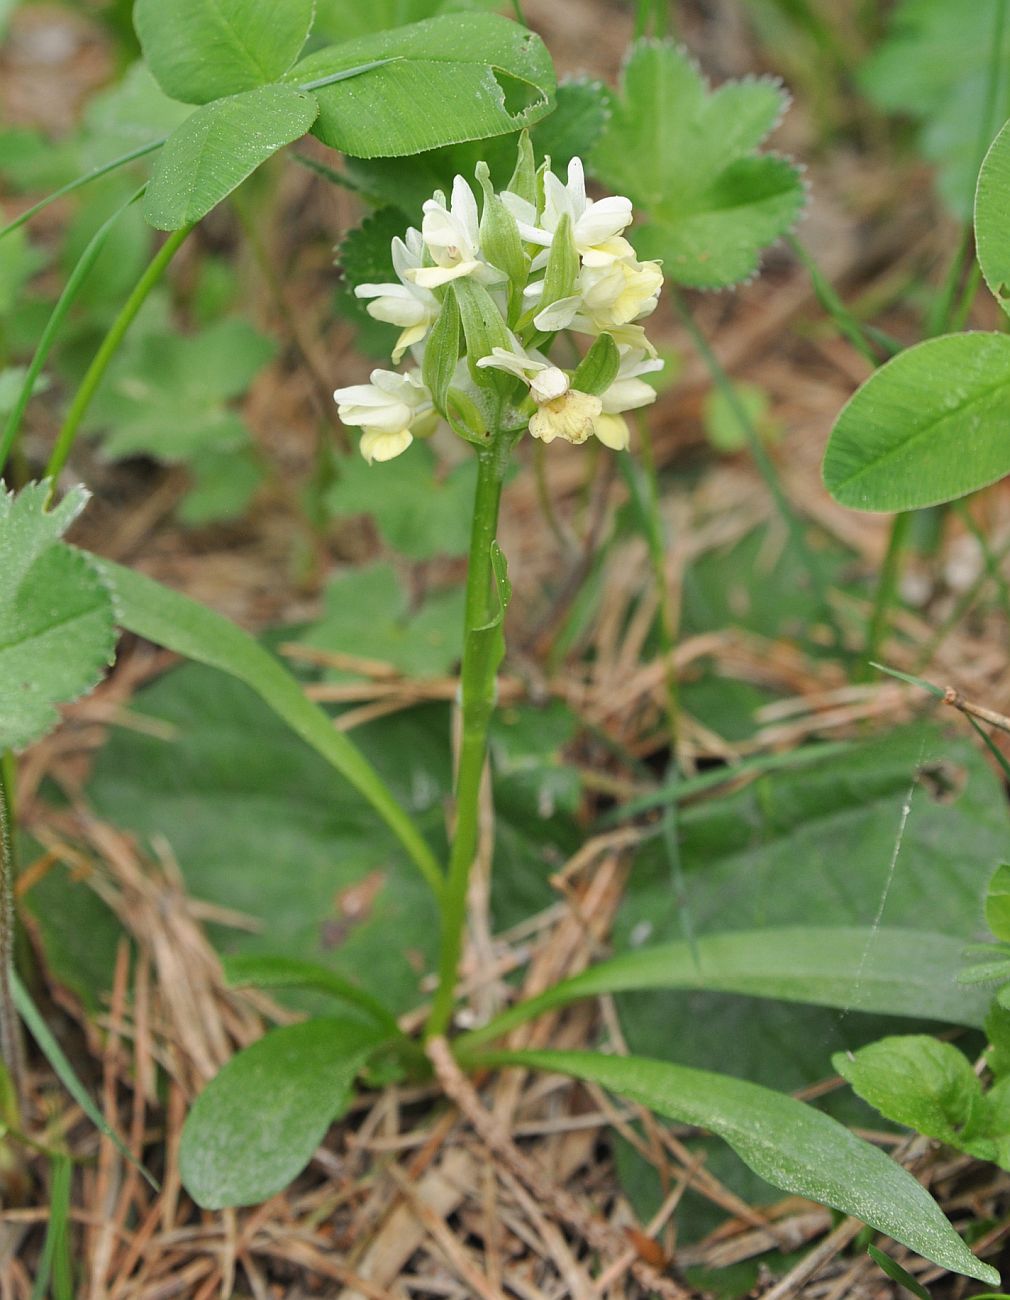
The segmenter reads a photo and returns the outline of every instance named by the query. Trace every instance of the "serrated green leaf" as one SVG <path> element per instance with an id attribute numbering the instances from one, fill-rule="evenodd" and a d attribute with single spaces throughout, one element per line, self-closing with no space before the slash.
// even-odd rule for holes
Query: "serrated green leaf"
<path id="1" fill-rule="evenodd" d="M 561 82 L 557 88 L 555 109 L 534 130 L 534 144 L 539 155 L 550 157 L 553 170 L 559 175 L 563 175 L 572 156 L 588 159 L 601 137 L 610 117 L 610 93 L 602 82 L 586 79 L 574 79 Z"/>
<path id="2" fill-rule="evenodd" d="M 546 1051 L 488 1053 L 481 1061 L 565 1074 L 594 1083 L 642 1105 L 667 1118 L 708 1129 L 728 1143 L 751 1169 L 775 1186 L 852 1215 L 946 1269 L 998 1285 L 999 1273 L 973 1256 L 935 1202 L 915 1178 L 885 1155 L 821 1112 L 790 1097 L 738 1079 L 639 1057 L 608 1057 L 595 1053 Z"/>
<path id="3" fill-rule="evenodd" d="M 1010 123 L 1007 123 L 993 141 L 982 164 L 978 179 L 974 214 L 977 258 L 987 284 L 1004 311 L 1010 314 Z"/>
<path id="4" fill-rule="evenodd" d="M 634 45 L 624 69 L 620 91 L 612 100 L 612 116 L 592 156 L 593 171 L 614 191 L 631 197 L 646 221 L 633 237 L 641 255 L 663 259 L 665 274 L 683 285 L 712 288 L 733 284 L 755 273 L 761 250 L 792 227 L 802 210 L 805 195 L 797 169 L 784 158 L 756 153 L 789 102 L 779 83 L 764 78 L 729 83 L 711 93 L 699 71 L 684 51 L 669 41 L 639 41 Z"/>
<path id="5" fill-rule="evenodd" d="M 144 203 L 144 214 L 151 225 L 168 232 L 200 220 L 278 150 L 305 134 L 313 124 L 319 109 L 315 98 L 288 86 L 270 84 L 201 106 L 171 134 L 156 160 Z"/>
<path id="6" fill-rule="evenodd" d="M 365 659 L 378 660 L 411 677 L 435 677 L 449 674 L 458 658 L 460 632 L 463 625 L 463 590 L 459 587 L 429 595 L 421 605 L 414 603 L 391 565 L 380 563 L 359 568 L 334 578 L 326 589 L 322 617 L 298 637 L 301 644 Z"/>
<path id="7" fill-rule="evenodd" d="M 851 1053 L 837 1053 L 832 1059 L 833 1066 L 859 1095 L 887 1118 L 950 1145 L 959 1146 L 963 1136 L 976 1126 L 982 1107 L 981 1087 L 968 1059 L 954 1046 L 926 1035 L 903 1035 L 887 1037 Z"/>
<path id="8" fill-rule="evenodd" d="M 1010 472 L 1010 336 L 992 333 L 964 333 L 930 339 L 897 355 L 872 375 L 843 408 L 833 428 L 823 464 L 824 481 L 831 495 L 844 506 L 869 511 L 905 511 L 948 502 L 992 483 Z"/>
<path id="9" fill-rule="evenodd" d="M 314 17 L 314 0 L 161 0 L 135 0 L 134 22 L 148 66 L 167 96 L 189 103 L 204 104 L 276 81 L 296 60 L 308 35 Z"/>
<path id="10" fill-rule="evenodd" d="M 533 124 L 551 110 L 556 82 L 550 58 L 540 38 L 512 21 L 495 15 L 462 14 L 443 16 L 336 45 L 308 56 L 285 76 L 290 83 L 309 84 L 351 67 L 385 59 L 391 61 L 361 76 L 316 90 L 321 112 L 313 132 L 329 146 L 361 158 L 403 156 L 449 144 L 512 132 Z"/>
<path id="11" fill-rule="evenodd" d="M 549 1009 L 588 997 L 650 989 L 702 989 L 873 1013 L 940 1019 L 979 1028 L 988 1007 L 988 997 L 956 983 L 963 943 L 946 935 L 891 929 L 807 926 L 702 935 L 692 944 L 680 942 L 643 948 L 595 965 L 526 1002 L 520 1002 L 463 1041 L 470 1044 L 489 1040 Z"/>
<path id="12" fill-rule="evenodd" d="M 385 541 L 394 551 L 414 559 L 430 559 L 440 555 L 461 555 L 467 553 L 476 471 L 475 463 L 469 460 L 442 474 L 431 447 L 416 443 L 407 453 L 384 465 L 380 481 L 360 456 L 351 456 L 340 463 L 340 475 L 326 496 L 326 507 L 336 519 L 370 514 Z"/>
<path id="13" fill-rule="evenodd" d="M 970 216 L 970 201 L 980 161 L 980 140 L 983 149 L 1010 108 L 1010 24 L 1003 31 L 1003 49 L 995 64 L 996 82 L 991 101 L 988 91 L 997 9 L 1003 0 L 976 0 L 970 5 L 951 4 L 949 0 L 903 0 L 893 8 L 886 38 L 879 42 L 858 74 L 861 85 L 878 107 L 911 118 L 920 124 L 919 147 L 925 158 L 939 166 L 939 190 L 954 213 L 964 220 Z M 998 117 L 989 124 L 985 120 L 987 109 L 995 107 Z"/>
<path id="14" fill-rule="evenodd" d="M 231 1059 L 197 1098 L 184 1126 L 179 1155 L 181 1177 L 187 1190 L 202 1208 L 211 1209 L 256 1204 L 284 1189 L 305 1166 L 329 1129 L 350 1103 L 355 1076 L 382 1039 L 380 1031 L 357 1020 L 319 1018 L 273 1030 Z"/>
<path id="15" fill-rule="evenodd" d="M 59 540 L 88 499 L 83 489 L 74 489 L 54 510 L 47 510 L 49 484 L 31 484 L 16 495 L 0 490 L 0 749 L 20 749 L 40 738 L 59 721 L 56 705 L 76 699 L 97 684 L 114 655 L 115 633 L 112 605 L 106 585 L 91 558 Z"/>

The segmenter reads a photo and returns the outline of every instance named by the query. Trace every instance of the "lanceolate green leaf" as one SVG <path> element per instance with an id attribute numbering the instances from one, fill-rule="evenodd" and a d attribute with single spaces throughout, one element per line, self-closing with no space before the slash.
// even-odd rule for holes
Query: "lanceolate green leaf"
<path id="1" fill-rule="evenodd" d="M 788 927 L 700 936 L 693 946 L 679 942 L 653 946 L 605 961 L 512 1008 L 461 1040 L 468 1048 L 497 1037 L 545 1011 L 587 997 L 646 989 L 702 989 L 866 1012 L 941 1020 L 981 1028 L 988 1008 L 988 994 L 959 985 L 956 978 L 962 964 L 963 942 L 945 935 L 893 929 Z"/>
<path id="2" fill-rule="evenodd" d="M 201 219 L 279 149 L 308 132 L 318 113 L 318 105 L 312 96 L 285 85 L 268 85 L 210 103 L 196 110 L 170 136 L 156 161 L 145 201 L 145 217 L 157 229 L 173 230 Z"/>
<path id="3" fill-rule="evenodd" d="M 299 683 L 286 669 L 243 630 L 220 615 L 138 573 L 103 560 L 99 566 L 114 596 L 120 623 L 129 630 L 186 657 L 231 674 L 249 685 L 297 734 L 329 761 L 362 795 L 386 822 L 437 895 L 442 891 L 442 871 L 427 843 L 373 768 L 347 736 L 335 729 L 327 715 L 306 697 Z"/>
<path id="4" fill-rule="evenodd" d="M 342 43 L 310 55 L 288 73 L 285 80 L 301 85 L 311 84 L 353 66 L 389 58 L 390 62 L 362 76 L 317 90 L 320 112 L 314 131 L 325 144 L 357 157 L 403 156 L 445 145 L 507 133 L 531 125 L 551 110 L 556 82 L 550 58 L 540 38 L 508 19 L 488 14 L 452 14 Z"/>
<path id="5" fill-rule="evenodd" d="M 277 988 L 296 988 L 317 991 L 354 1006 L 367 1014 L 370 1019 L 382 1027 L 394 1038 L 402 1034 L 394 1017 L 378 999 L 338 973 L 317 963 L 283 956 L 263 956 L 251 954 L 239 954 L 223 957 L 222 963 L 226 980 L 234 987 Z"/>
<path id="6" fill-rule="evenodd" d="M 899 354 L 871 376 L 842 410 L 832 432 L 823 465 L 824 481 L 832 496 L 844 506 L 871 511 L 905 511 L 947 502 L 983 487 L 1010 473 L 1010 336 L 993 333 L 967 333 L 933 338 Z"/>
<path id="7" fill-rule="evenodd" d="M 596 1083 L 669 1119 L 705 1128 L 725 1140 L 754 1171 L 777 1187 L 850 1214 L 944 1268 L 996 1285 L 1000 1275 L 973 1255 L 917 1180 L 884 1154 L 823 1113 L 792 1098 L 742 1080 L 639 1057 L 608 1057 L 594 1053 L 538 1051 L 481 1054 L 482 1063 L 520 1066 L 565 1074 Z"/>
<path id="8" fill-rule="evenodd" d="M 987 284 L 1005 312 L 1010 313 L 1010 123 L 1006 123 L 994 140 L 983 162 L 979 176 L 975 204 L 975 224 L 977 257 Z"/>
<path id="9" fill-rule="evenodd" d="M 134 21 L 147 64 L 165 93 L 180 101 L 201 104 L 273 82 L 289 69 L 299 55 L 312 24 L 315 0 L 135 0 Z"/>
<path id="10" fill-rule="evenodd" d="M 19 749 L 37 740 L 58 722 L 57 704 L 72 701 L 97 684 L 113 656 L 115 636 L 112 602 L 97 565 L 89 556 L 61 542 L 61 536 L 86 503 L 88 494 L 82 489 L 73 490 L 54 510 L 48 510 L 49 483 L 31 484 L 16 495 L 0 490 L 0 749 Z"/>
<path id="11" fill-rule="evenodd" d="M 633 46 L 623 74 L 621 88 L 612 100 L 612 117 L 592 155 L 593 169 L 610 188 L 631 198 L 646 219 L 634 239 L 643 256 L 663 258 L 665 274 L 686 286 L 719 287 L 736 282 L 756 272 L 761 249 L 791 228 L 801 211 L 806 197 L 797 169 L 784 158 L 756 152 L 787 106 L 788 98 L 777 82 L 761 78 L 729 83 L 711 93 L 698 68 L 682 49 L 668 41 L 639 41 Z"/>
<path id="12" fill-rule="evenodd" d="M 231 1059 L 198 1097 L 185 1123 L 180 1149 L 180 1171 L 186 1188 L 201 1207 L 209 1209 L 255 1204 L 282 1190 L 305 1167 L 330 1125 L 347 1108 L 355 1078 L 370 1053 L 383 1041 L 382 1032 L 353 1019 L 320 1018 L 274 1030 Z"/>

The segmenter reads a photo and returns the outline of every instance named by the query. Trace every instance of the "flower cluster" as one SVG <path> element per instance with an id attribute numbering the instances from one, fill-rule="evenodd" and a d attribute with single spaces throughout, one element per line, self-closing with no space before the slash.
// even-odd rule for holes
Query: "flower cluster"
<path id="1" fill-rule="evenodd" d="M 639 322 L 655 309 L 663 282 L 659 262 L 638 260 L 624 233 L 632 221 L 631 201 L 624 197 L 588 198 L 581 160 L 572 159 L 564 182 L 550 170 L 549 160 L 537 172 L 525 137 L 509 188 L 495 194 L 483 163 L 476 173 L 484 194 L 481 210 L 469 182 L 457 175 L 449 198 L 439 191 L 423 205 L 422 226 L 391 242 L 396 282 L 358 285 L 355 290 L 373 317 L 401 328 L 391 357 L 396 364 L 409 352 L 415 364 L 404 373 L 374 369 L 369 383 L 336 390 L 339 419 L 362 430 L 360 449 L 367 460 L 387 461 L 403 452 L 415 438 L 431 434 L 442 416 L 466 439 L 479 444 L 497 430 L 528 431 L 547 444 L 558 437 L 578 445 L 593 436 L 616 451 L 627 448 L 630 433 L 623 413 L 649 404 L 657 393 L 642 377 L 663 367 Z M 549 355 L 559 332 L 569 330 L 593 339 L 587 353 L 573 369 L 565 369 Z"/>

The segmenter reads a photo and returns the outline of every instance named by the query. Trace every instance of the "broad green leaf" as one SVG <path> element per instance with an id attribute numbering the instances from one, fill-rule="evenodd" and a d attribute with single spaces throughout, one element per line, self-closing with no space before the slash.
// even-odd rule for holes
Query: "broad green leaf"
<path id="1" fill-rule="evenodd" d="M 105 560 L 100 562 L 100 570 L 114 595 L 119 621 L 124 627 L 175 652 L 228 673 L 253 689 L 285 723 L 342 774 L 388 825 L 436 894 L 441 890 L 442 871 L 429 846 L 373 767 L 349 738 L 336 730 L 325 713 L 305 697 L 298 681 L 248 634 L 224 617 L 141 575 Z"/>
<path id="2" fill-rule="evenodd" d="M 198 1097 L 186 1120 L 179 1151 L 180 1173 L 187 1191 L 204 1210 L 256 1204 L 283 1190 L 306 1165 L 329 1128 L 350 1103 L 355 1077 L 382 1038 L 381 1032 L 358 1021 L 319 1018 L 273 1030 L 230 1060 Z"/>
<path id="3" fill-rule="evenodd" d="M 339 44 L 309 55 L 285 76 L 293 84 L 309 85 L 352 67 L 386 59 L 391 61 L 358 77 L 316 90 L 320 113 L 313 131 L 329 146 L 360 158 L 403 156 L 449 144 L 499 135 L 531 125 L 551 110 L 556 82 L 550 58 L 539 36 L 498 15 L 462 14 L 443 16 Z"/>
<path id="4" fill-rule="evenodd" d="M 318 113 L 316 99 L 287 85 L 268 85 L 203 105 L 175 129 L 156 159 L 143 210 L 150 224 L 161 230 L 173 230 L 200 220 L 278 150 L 308 132 Z"/>
<path id="5" fill-rule="evenodd" d="M 987 923 L 995 937 L 1004 942 L 1010 942 L 1010 865 L 1003 864 L 997 868 L 989 883 L 985 901 L 985 914 Z"/>
<path id="6" fill-rule="evenodd" d="M 431 595 L 418 607 L 398 579 L 392 565 L 378 564 L 353 570 L 332 580 L 325 593 L 323 617 L 298 637 L 302 644 L 359 658 L 381 661 L 408 676 L 435 677 L 447 675 L 458 659 L 463 622 L 463 590 L 458 587 Z M 347 672 L 336 674 L 346 680 Z"/>
<path id="7" fill-rule="evenodd" d="M 430 559 L 440 555 L 461 555 L 467 552 L 476 475 L 476 461 L 471 459 L 442 474 L 433 451 L 424 444 L 414 444 L 406 454 L 383 466 L 378 477 L 358 454 L 340 462 L 339 477 L 327 494 L 326 505 L 331 515 L 337 518 L 369 514 L 374 520 L 384 541 L 396 552 L 413 559 Z"/>
<path id="8" fill-rule="evenodd" d="M 608 1057 L 592 1053 L 545 1051 L 489 1053 L 482 1061 L 561 1073 L 592 1082 L 674 1121 L 704 1127 L 728 1143 L 751 1169 L 774 1186 L 850 1214 L 944 1268 L 997 1285 L 999 1273 L 973 1256 L 918 1180 L 884 1154 L 823 1113 L 792 1098 L 739 1079 L 638 1057 Z"/>
<path id="9" fill-rule="evenodd" d="M 975 203 L 976 254 L 986 282 L 1005 312 L 1010 313 L 1010 123 L 1006 123 L 994 140 L 982 164 L 978 179 Z"/>
<path id="10" fill-rule="evenodd" d="M 595 965 L 526 1002 L 521 1002 L 466 1039 L 468 1045 L 493 1038 L 545 1011 L 582 998 L 647 989 L 701 989 L 882 1014 L 928 1018 L 981 1027 L 989 997 L 956 983 L 964 943 L 946 935 L 894 929 L 882 930 L 809 926 L 704 935 L 693 946 L 685 942 L 658 945 L 627 953 Z"/>
<path id="11" fill-rule="evenodd" d="M 322 37 L 331 42 L 342 41 L 448 13 L 477 11 L 501 8 L 497 0 L 372 0 L 367 4 L 350 4 L 345 0 L 317 0 L 317 13 L 313 39 Z"/>
<path id="12" fill-rule="evenodd" d="M 798 926 L 854 926 L 888 935 L 896 929 L 933 930 L 942 914 L 948 943 L 967 943 L 977 935 L 985 884 L 1006 852 L 1008 818 L 1000 782 L 973 741 L 918 725 L 842 749 L 832 746 L 792 768 L 765 771 L 741 789 L 679 809 L 685 898 L 674 888 L 660 838 L 642 844 L 615 924 L 614 949 L 621 954 L 684 939 L 681 910 L 687 906 L 700 944 L 722 932 Z M 722 1069 L 732 1042 L 734 1072 L 769 1086 L 793 1091 L 826 1078 L 832 1052 L 857 1049 L 874 1038 L 909 1030 L 909 1024 L 858 1009 L 848 1013 L 714 992 L 686 990 L 626 993 L 617 997 L 622 1026 L 631 1050 L 706 1069 Z M 709 1166 L 748 1199 L 763 1194 L 713 1149 Z M 866 1124 L 866 1111 L 851 1094 L 834 1093 L 823 1102 L 838 1117 Z M 691 1229 L 706 1230 L 715 1223 L 698 1202 L 691 1204 Z M 888 959 L 884 941 L 867 953 L 866 969 Z"/>
<path id="13" fill-rule="evenodd" d="M 448 146 L 400 159 L 346 159 L 345 166 L 356 183 L 379 204 L 393 207 L 403 214 L 392 234 L 402 233 L 405 218 L 417 226 L 423 204 L 438 188 L 449 194 L 455 174 L 473 178 L 478 161 L 487 162 L 495 189 L 507 189 L 516 165 L 517 143 L 515 135 L 502 136 Z M 588 157 L 608 118 L 608 92 L 600 82 L 561 82 L 556 91 L 554 111 L 537 123 L 530 133 L 536 157 L 550 155 L 555 170 L 563 175 L 571 156 Z"/>
<path id="14" fill-rule="evenodd" d="M 167 96 L 189 103 L 201 104 L 275 82 L 296 60 L 308 35 L 314 17 L 314 0 L 171 0 L 135 0 L 134 22 L 148 66 Z"/>
<path id="15" fill-rule="evenodd" d="M 1004 1078 L 995 1082 L 983 1096 L 981 1110 L 974 1129 L 957 1144 L 966 1152 L 979 1158 L 994 1162 L 1004 1169 L 1010 1168 L 1010 1079 Z"/>
<path id="16" fill-rule="evenodd" d="M 959 1146 L 963 1137 L 976 1127 L 982 1108 L 981 1087 L 967 1058 L 954 1046 L 926 1035 L 905 1035 L 885 1038 L 851 1053 L 837 1053 L 833 1058 L 833 1066 L 861 1097 L 888 1118 L 947 1144 Z"/>
<path id="17" fill-rule="evenodd" d="M 900 0 L 891 14 L 887 37 L 878 44 L 858 74 L 861 84 L 878 107 L 914 119 L 920 126 L 919 145 L 922 155 L 939 167 L 939 190 L 954 213 L 962 219 L 970 218 L 971 200 L 982 152 L 1004 118 L 1010 113 L 1010 24 L 1004 28 L 1002 53 L 996 58 L 995 121 L 985 122 L 989 105 L 988 84 L 993 58 L 993 39 L 997 9 L 1003 0 L 975 0 L 969 5 L 953 4 L 948 0 Z"/>
<path id="18" fill-rule="evenodd" d="M 987 1062 L 995 1078 L 1000 1080 L 1010 1074 L 1010 1012 L 997 1001 L 994 1001 L 986 1018 L 985 1027 L 990 1046 L 987 1052 Z"/>
<path id="19" fill-rule="evenodd" d="M 992 333 L 964 333 L 933 338 L 902 352 L 874 373 L 846 404 L 835 423 L 824 459 L 823 477 L 830 494 L 841 504 L 866 511 L 906 511 L 947 502 L 989 485 L 1010 472 L 1010 336 Z"/>
<path id="20" fill-rule="evenodd" d="M 780 83 L 762 78 L 728 83 L 712 93 L 690 57 L 671 41 L 640 41 L 632 47 L 619 91 L 612 101 L 612 117 L 592 155 L 593 170 L 612 190 L 632 198 L 646 224 L 636 229 L 635 244 L 642 256 L 662 258 L 665 274 L 683 285 L 711 288 L 726 286 L 747 278 L 757 270 L 761 250 L 792 227 L 804 206 L 805 192 L 797 169 L 784 158 L 756 152 L 789 103 Z"/>
<path id="21" fill-rule="evenodd" d="M 116 729 L 98 758 L 87 790 L 90 804 L 100 816 L 152 845 L 166 838 L 192 895 L 252 918 L 254 930 L 212 925 L 211 939 L 223 956 L 288 954 L 330 969 L 400 1013 L 422 1001 L 421 978 L 436 958 L 438 913 L 430 890 L 369 804 L 242 684 L 196 664 L 172 672 L 135 697 L 133 708 L 152 725 L 144 731 Z M 370 761 L 419 834 L 426 832 L 437 846 L 444 843 L 444 803 L 450 784 L 447 713 L 415 709 L 354 731 L 360 762 Z M 319 998 L 294 998 L 302 1009 L 318 1008 Z M 342 737 L 327 717 L 327 730 Z"/>
<path id="22" fill-rule="evenodd" d="M 57 704 L 72 701 L 96 686 L 113 657 L 115 636 L 112 602 L 96 563 L 88 556 L 59 540 L 87 502 L 87 493 L 78 487 L 52 510 L 47 510 L 49 483 L 31 484 L 16 495 L 0 489 L 0 749 L 20 749 L 40 738 L 58 722 Z"/>

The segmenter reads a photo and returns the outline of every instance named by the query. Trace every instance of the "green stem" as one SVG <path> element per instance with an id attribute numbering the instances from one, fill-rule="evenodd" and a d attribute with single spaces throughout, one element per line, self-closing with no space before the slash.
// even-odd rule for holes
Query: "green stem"
<path id="1" fill-rule="evenodd" d="M 83 284 L 98 258 L 114 225 L 127 208 L 139 199 L 146 189 L 146 185 L 139 188 L 126 203 L 116 210 L 92 237 L 75 266 L 46 324 L 27 372 L 16 403 L 9 415 L 0 443 L 0 475 L 2 475 L 10 455 L 15 448 L 24 416 L 38 380 L 61 327 Z"/>
<path id="2" fill-rule="evenodd" d="M 177 251 L 194 227 L 194 223 L 182 227 L 170 235 L 145 270 L 110 328 L 91 363 L 71 404 L 59 433 L 45 473 L 53 487 L 69 456 L 84 416 L 109 365 L 144 302 L 165 271 Z"/>
<path id="3" fill-rule="evenodd" d="M 13 994 L 15 931 L 14 880 L 16 869 L 14 842 L 15 817 L 14 757 L 8 750 L 0 758 L 0 1051 L 12 1084 L 18 1109 L 22 1106 L 24 1098 L 25 1066 L 23 1042 Z"/>
<path id="4" fill-rule="evenodd" d="M 817 600 L 820 611 L 830 626 L 839 650 L 844 650 L 844 636 L 830 603 L 827 587 L 819 560 L 807 540 L 803 524 L 787 498 L 757 428 L 740 399 L 736 389 L 712 350 L 680 293 L 675 289 L 670 289 L 673 303 L 714 383 L 733 413 L 741 429 L 745 433 L 753 460 L 770 493 L 796 552 L 806 569 L 811 588 Z"/>
<path id="5" fill-rule="evenodd" d="M 497 656 L 488 654 L 485 639 L 498 614 L 500 596 L 492 591 L 492 548 L 495 538 L 503 483 L 512 441 L 508 434 L 499 433 L 493 446 L 478 451 L 478 468 L 466 589 L 464 643 L 461 673 L 462 730 L 455 791 L 455 824 L 446 879 L 441 898 L 441 940 L 438 985 L 426 1030 L 427 1038 L 444 1035 L 451 1021 L 459 961 L 462 949 L 469 881 L 478 841 L 480 792 L 486 756 L 488 731 L 494 706 Z"/>
<path id="6" fill-rule="evenodd" d="M 893 516 L 887 549 L 876 592 L 868 630 L 865 662 L 862 666 L 860 674 L 864 681 L 872 677 L 871 663 L 879 659 L 882 643 L 888 629 L 889 611 L 897 593 L 903 555 L 913 516 L 910 511 Z"/>
<path id="7" fill-rule="evenodd" d="M 879 364 L 879 358 L 865 332 L 863 324 L 847 309 L 836 291 L 821 271 L 813 257 L 793 234 L 787 234 L 786 241 L 809 274 L 814 292 L 821 306 L 830 316 L 841 334 L 875 367 Z"/>

